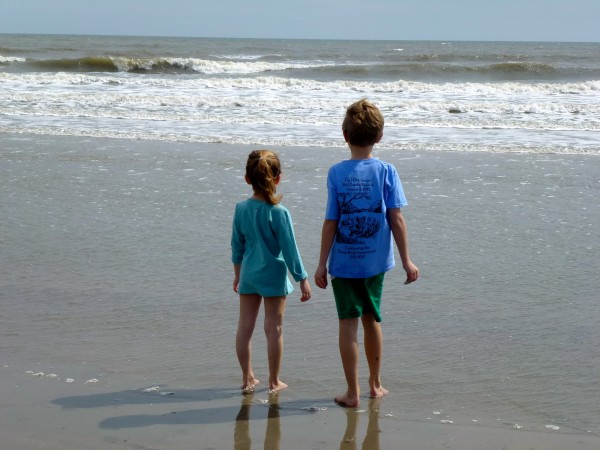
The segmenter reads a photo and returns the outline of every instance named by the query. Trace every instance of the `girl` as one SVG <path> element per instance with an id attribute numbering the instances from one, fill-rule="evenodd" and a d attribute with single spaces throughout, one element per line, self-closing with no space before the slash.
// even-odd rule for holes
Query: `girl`
<path id="1" fill-rule="evenodd" d="M 240 313 L 236 341 L 236 350 L 243 376 L 241 389 L 245 393 L 252 392 L 259 381 L 254 375 L 251 363 L 251 341 L 262 299 L 264 298 L 265 317 L 264 328 L 266 334 L 269 371 L 269 391 L 276 392 L 288 386 L 279 379 L 283 348 L 282 326 L 286 296 L 294 290 L 287 276 L 288 269 L 296 282 L 300 282 L 302 303 L 311 298 L 311 288 L 295 240 L 290 212 L 279 203 L 282 196 L 276 194 L 276 187 L 280 181 L 281 167 L 278 156 L 269 150 L 257 150 L 250 153 L 247 161 L 245 179 L 252 187 L 254 193 L 252 197 L 236 205 L 231 242 L 234 271 L 233 290 L 240 295 Z"/>

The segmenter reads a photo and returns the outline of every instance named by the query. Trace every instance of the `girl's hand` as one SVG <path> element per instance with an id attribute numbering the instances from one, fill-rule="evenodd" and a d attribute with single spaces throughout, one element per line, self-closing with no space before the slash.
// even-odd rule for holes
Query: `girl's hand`
<path id="1" fill-rule="evenodd" d="M 235 264 L 233 265 L 234 271 L 233 289 L 235 293 L 238 293 L 239 288 L 239 284 L 241 269 L 241 264 Z"/>
<path id="2" fill-rule="evenodd" d="M 308 277 L 300 281 L 300 286 L 302 294 L 301 299 L 300 297 L 301 302 L 305 302 L 309 300 L 311 298 L 312 294 L 311 287 L 308 281 Z"/>

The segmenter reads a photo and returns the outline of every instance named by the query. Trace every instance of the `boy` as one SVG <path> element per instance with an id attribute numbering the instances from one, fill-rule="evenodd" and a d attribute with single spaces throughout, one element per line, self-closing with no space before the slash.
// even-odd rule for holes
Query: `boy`
<path id="1" fill-rule="evenodd" d="M 328 202 L 323 226 L 319 264 L 315 274 L 315 284 L 324 290 L 327 286 L 327 260 L 339 319 L 339 347 L 344 371 L 348 387 L 346 393 L 335 398 L 336 403 L 349 407 L 359 407 L 358 361 L 359 351 L 357 338 L 358 318 L 363 322 L 365 351 L 370 373 L 369 381 L 370 397 L 381 397 L 389 392 L 381 385 L 380 374 L 383 341 L 381 327 L 380 305 L 384 274 L 395 265 L 391 236 L 393 235 L 407 275 L 406 284 L 416 281 L 419 276 L 419 270 L 412 262 L 409 255 L 406 226 L 400 208 L 407 204 L 399 177 L 394 166 L 372 157 L 373 146 L 383 137 L 384 118 L 377 107 L 364 99 L 351 105 L 347 110 L 342 127 L 344 137 L 350 149 L 351 158 L 336 164 L 330 168 L 328 176 Z"/>

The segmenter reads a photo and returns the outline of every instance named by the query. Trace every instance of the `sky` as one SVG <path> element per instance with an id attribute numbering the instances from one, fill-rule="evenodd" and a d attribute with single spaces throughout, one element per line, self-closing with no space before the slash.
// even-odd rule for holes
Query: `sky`
<path id="1" fill-rule="evenodd" d="M 434 40 L 600 42 L 600 0 L 99 0 L 0 0 L 0 33 L 63 34 L 264 38 L 413 40 Z"/>

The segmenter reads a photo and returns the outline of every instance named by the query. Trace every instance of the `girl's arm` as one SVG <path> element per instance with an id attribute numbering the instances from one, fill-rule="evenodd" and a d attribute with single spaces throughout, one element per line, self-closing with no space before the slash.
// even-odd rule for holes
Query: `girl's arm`
<path id="1" fill-rule="evenodd" d="M 307 301 L 311 298 L 312 294 L 311 287 L 308 281 L 308 277 L 300 281 L 300 286 L 302 295 L 300 301 L 305 302 Z"/>
<path id="2" fill-rule="evenodd" d="M 240 272 L 241 264 L 234 264 L 233 266 L 234 268 L 234 272 L 233 289 L 235 293 L 238 293 L 240 276 Z"/>
<path id="3" fill-rule="evenodd" d="M 323 224 L 321 240 L 321 245 L 319 263 L 314 277 L 315 279 L 315 284 L 324 290 L 327 286 L 327 263 L 336 233 L 338 222 L 337 220 L 325 220 Z"/>
<path id="4" fill-rule="evenodd" d="M 275 225 L 276 231 L 276 237 L 281 249 L 286 264 L 295 281 L 299 282 L 302 295 L 300 299 L 303 302 L 308 301 L 312 294 L 306 271 L 303 265 L 301 257 L 296 242 L 291 216 L 286 208 L 282 208 L 279 222 Z"/>
<path id="5" fill-rule="evenodd" d="M 277 210 L 280 216 L 276 217 L 274 213 L 274 222 L 273 224 L 276 238 L 288 270 L 297 283 L 308 277 L 302 261 L 295 237 L 291 216 L 287 210 L 283 207 Z"/>

